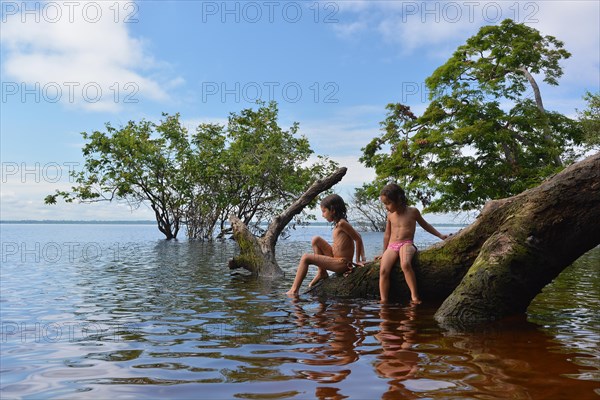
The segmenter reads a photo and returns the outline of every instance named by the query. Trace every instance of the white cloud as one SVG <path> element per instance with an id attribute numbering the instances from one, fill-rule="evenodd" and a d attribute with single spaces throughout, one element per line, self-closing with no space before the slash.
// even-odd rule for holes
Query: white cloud
<path id="1" fill-rule="evenodd" d="M 503 20 L 509 18 L 537 29 L 546 35 L 552 35 L 565 42 L 565 47 L 574 54 L 572 58 L 564 63 L 566 72 L 565 79 L 580 82 L 587 81 L 598 86 L 598 73 L 600 58 L 600 25 L 597 20 L 600 10 L 600 2 L 592 1 L 499 2 L 495 1 L 473 2 L 447 2 L 443 1 L 411 2 L 362 1 L 350 6 L 340 6 L 342 25 L 334 29 L 338 32 L 351 33 L 364 25 L 366 20 L 375 28 L 385 42 L 397 45 L 402 54 L 420 53 L 438 58 L 449 57 L 454 49 L 468 37 L 474 35 L 481 26 L 497 24 Z"/>
<path id="2" fill-rule="evenodd" d="M 338 36 L 345 38 L 351 37 L 360 33 L 367 29 L 368 25 L 367 25 L 366 21 L 358 21 L 346 24 L 342 23 L 337 23 L 332 26 L 334 30 Z"/>
<path id="3" fill-rule="evenodd" d="M 362 184 L 371 181 L 375 178 L 375 170 L 366 167 L 359 162 L 357 157 L 351 156 L 331 156 L 330 159 L 338 163 L 340 167 L 346 167 L 347 171 L 339 185 L 352 188 L 362 186 Z M 310 165 L 318 162 L 318 158 L 315 156 L 311 156 L 305 165 Z"/>
<path id="4" fill-rule="evenodd" d="M 361 155 L 361 148 L 365 147 L 379 132 L 379 122 L 385 118 L 385 105 L 357 105 L 357 106 L 341 108 L 336 113 L 325 119 L 303 119 L 301 124 L 299 133 L 306 136 L 316 154 L 329 156 L 334 154 L 340 157 L 350 156 L 357 160 Z"/>
<path id="5" fill-rule="evenodd" d="M 373 4 L 373 0 L 355 0 L 351 1 L 346 1 L 334 3 L 338 8 L 337 12 L 338 11 L 345 12 L 362 12 L 370 8 Z M 327 4 L 327 1 L 324 3 Z"/>
<path id="6" fill-rule="evenodd" d="M 345 185 L 353 187 L 358 187 L 363 185 L 363 183 L 369 182 L 375 179 L 375 172 L 373 169 L 365 167 L 362 163 L 361 164 L 355 156 L 332 156 L 331 160 L 338 162 L 340 166 L 348 168 L 348 170 L 342 182 Z"/>
<path id="7" fill-rule="evenodd" d="M 30 164 L 10 162 L 3 162 L 2 166 L 0 198 L 1 211 L 0 220 L 71 220 L 75 219 L 82 220 L 154 220 L 154 215 L 149 208 L 144 206 L 132 211 L 126 203 L 105 202 L 90 204 L 67 203 L 60 201 L 55 205 L 44 205 L 44 198 L 50 194 L 54 194 L 56 190 L 69 190 L 74 184 L 69 172 L 81 169 L 81 164 L 77 162 L 54 162 Z"/>
<path id="8" fill-rule="evenodd" d="M 166 101 L 169 95 L 162 87 L 181 84 L 181 78 L 174 78 L 164 84 L 141 73 L 158 68 L 158 64 L 145 50 L 143 40 L 132 37 L 124 15 L 114 14 L 117 8 L 121 9 L 132 2 L 52 2 L 36 2 L 31 6 L 21 3 L 14 3 L 16 8 L 4 8 L 2 33 L 4 89 L 10 79 L 8 90 L 22 92 L 26 90 L 36 91 L 43 101 L 57 102 L 94 111 L 115 111 L 125 104 L 139 101 L 142 97 L 158 101 Z"/>
<path id="9" fill-rule="evenodd" d="M 494 13 L 481 11 L 487 4 L 476 2 L 480 9 L 475 8 L 474 2 L 402 2 L 371 1 L 373 2 L 360 2 L 358 6 L 348 7 L 344 6 L 340 8 L 345 18 L 340 19 L 345 22 L 339 27 L 333 27 L 337 33 L 352 33 L 364 27 L 366 20 L 385 42 L 397 45 L 403 54 L 409 54 L 417 50 L 438 55 L 435 50 L 455 48 L 447 46 L 448 42 L 452 42 L 464 39 L 472 32 L 474 26 L 482 25 L 487 13 L 494 15 Z M 357 21 L 348 20 L 348 14 L 355 14 Z M 496 23 L 502 19 L 498 18 Z M 499 4 L 494 2 L 487 3 Z"/>
<path id="10" fill-rule="evenodd" d="M 437 47 L 445 45 L 449 41 L 453 41 L 467 36 L 472 30 L 471 24 L 467 24 L 440 22 L 428 22 L 416 17 L 408 17 L 405 15 L 390 15 L 381 21 L 378 26 L 378 30 L 385 41 L 399 45 L 404 54 L 409 54 L 418 49 L 431 52 L 431 46 Z"/>
<path id="11" fill-rule="evenodd" d="M 551 35 L 564 42 L 565 49 L 572 53 L 572 57 L 563 63 L 565 73 L 562 84 L 582 83 L 590 85 L 589 90 L 598 90 L 600 83 L 600 26 L 599 22 L 600 8 L 600 2 L 594 1 L 582 1 L 552 2 L 539 2 L 539 10 L 533 18 L 538 21 L 526 24 L 547 35 Z"/>
<path id="12" fill-rule="evenodd" d="M 60 199 L 56 205 L 44 205 L 44 198 L 50 194 L 54 194 L 56 190 L 69 190 L 74 184 L 69 176 L 69 170 L 77 170 L 82 166 L 77 163 L 51 163 L 27 165 L 23 163 L 12 163 L 4 162 L 2 168 L 0 199 L 0 219 L 5 220 L 143 220 L 154 220 L 154 213 L 144 205 L 133 211 L 126 203 L 105 202 L 90 204 L 66 203 Z"/>

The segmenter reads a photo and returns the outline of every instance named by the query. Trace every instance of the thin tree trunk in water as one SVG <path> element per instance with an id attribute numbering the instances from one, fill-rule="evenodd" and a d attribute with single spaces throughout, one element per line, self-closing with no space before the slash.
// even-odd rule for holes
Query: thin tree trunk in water
<path id="1" fill-rule="evenodd" d="M 242 268 L 246 269 L 257 275 L 264 276 L 273 276 L 284 275 L 277 263 L 275 256 L 275 247 L 280 234 L 290 221 L 321 193 L 329 189 L 341 180 L 348 170 L 342 167 L 324 179 L 316 181 L 308 188 L 306 192 L 293 203 L 282 213 L 273 219 L 264 235 L 259 238 L 253 235 L 249 230 L 246 224 L 234 215 L 230 216 L 234 237 L 240 248 L 240 255 L 230 260 L 229 265 L 230 269 Z"/>
<path id="2" fill-rule="evenodd" d="M 159 231 L 165 235 L 165 239 L 168 240 L 176 239 L 176 232 L 175 235 L 172 233 L 171 226 L 169 223 L 159 211 L 159 210 L 156 206 L 152 205 L 152 209 L 154 210 L 156 218 Z"/>
<path id="3" fill-rule="evenodd" d="M 488 202 L 475 222 L 452 237 L 421 252 L 414 263 L 420 295 L 425 300 L 444 300 L 436 315 L 436 319 L 444 324 L 459 328 L 516 314 L 524 313 L 535 296 L 563 270 L 586 252 L 600 244 L 600 152 L 567 168 L 538 186 L 513 197 Z M 348 297 L 378 297 L 379 263 L 373 263 L 364 268 L 358 268 L 346 278 L 338 277 L 322 281 L 309 291 L 317 295 Z M 399 268 L 393 268 L 390 293 L 396 300 L 409 301 L 409 293 Z"/>

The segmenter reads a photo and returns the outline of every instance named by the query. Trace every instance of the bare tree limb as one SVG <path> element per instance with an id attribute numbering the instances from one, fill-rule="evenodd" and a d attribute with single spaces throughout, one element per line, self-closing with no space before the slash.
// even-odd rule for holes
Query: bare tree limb
<path id="1" fill-rule="evenodd" d="M 275 258 L 275 246 L 279 236 L 287 224 L 321 193 L 329 189 L 339 182 L 347 172 L 347 168 L 342 167 L 324 179 L 315 182 L 295 201 L 284 211 L 273 219 L 264 235 L 259 238 L 252 234 L 245 223 L 233 214 L 229 217 L 233 231 L 233 235 L 240 248 L 240 255 L 230 260 L 229 265 L 230 269 L 244 268 L 256 275 L 265 276 L 277 276 L 283 274 Z"/>
<path id="2" fill-rule="evenodd" d="M 347 168 L 341 167 L 324 179 L 316 181 L 306 190 L 304 194 L 295 201 L 285 210 L 279 215 L 272 220 L 264 236 L 264 240 L 273 247 L 276 243 L 280 234 L 290 221 L 297 215 L 311 202 L 321 193 L 329 189 L 342 180 L 347 171 Z"/>

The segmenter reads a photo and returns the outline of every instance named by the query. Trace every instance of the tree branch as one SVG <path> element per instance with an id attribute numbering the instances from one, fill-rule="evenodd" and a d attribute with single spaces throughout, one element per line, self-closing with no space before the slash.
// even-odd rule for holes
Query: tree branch
<path id="1" fill-rule="evenodd" d="M 347 167 L 341 167 L 327 177 L 321 180 L 318 180 L 311 185 L 302 196 L 293 203 L 283 212 L 272 220 L 264 236 L 265 241 L 271 246 L 275 245 L 279 236 L 287 224 L 291 221 L 294 216 L 298 214 L 316 197 L 321 193 L 329 189 L 339 182 L 343 178 L 347 171 Z"/>
<path id="2" fill-rule="evenodd" d="M 260 239 L 250 232 L 247 225 L 236 216 L 231 214 L 229 218 L 234 237 L 240 248 L 240 255 L 229 261 L 229 269 L 244 268 L 256 275 L 265 276 L 279 276 L 283 274 L 275 258 L 275 246 L 279 236 L 285 227 L 292 219 L 296 215 L 316 197 L 321 193 L 330 188 L 341 180 L 348 169 L 342 167 L 324 179 L 315 182 L 293 203 L 284 211 L 273 219 L 264 235 Z"/>

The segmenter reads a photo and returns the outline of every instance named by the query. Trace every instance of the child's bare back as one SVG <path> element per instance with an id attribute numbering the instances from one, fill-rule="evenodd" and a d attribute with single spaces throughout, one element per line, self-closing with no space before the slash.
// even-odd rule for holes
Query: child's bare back
<path id="1" fill-rule="evenodd" d="M 347 260 L 352 261 L 355 251 L 354 240 L 341 226 L 337 226 L 333 231 L 333 246 L 332 244 L 333 257 Z"/>
<path id="2" fill-rule="evenodd" d="M 318 273 L 311 282 L 311 286 L 322 279 L 327 279 L 329 271 L 343 273 L 351 269 L 356 245 L 356 262 L 359 263 L 365 260 L 364 248 L 360 234 L 346 220 L 347 209 L 343 200 L 339 195 L 333 194 L 323 199 L 321 203 L 322 216 L 329 222 L 335 222 L 333 233 L 333 245 L 329 245 L 322 237 L 313 237 L 311 244 L 314 254 L 304 254 L 300 261 L 293 284 L 286 294 L 293 296 L 297 295 L 300 287 L 307 273 L 309 265 L 314 265 L 318 267 Z"/>

